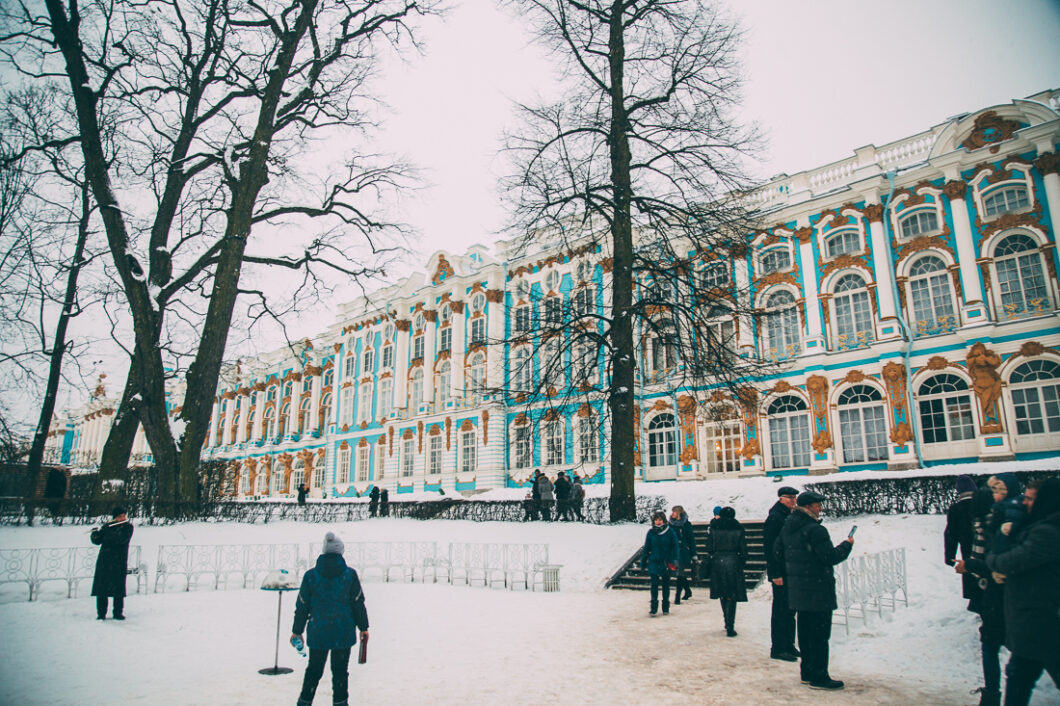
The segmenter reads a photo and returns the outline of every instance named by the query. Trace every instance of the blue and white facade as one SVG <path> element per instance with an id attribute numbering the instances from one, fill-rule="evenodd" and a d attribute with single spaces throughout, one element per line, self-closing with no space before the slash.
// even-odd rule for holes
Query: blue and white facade
<path id="1" fill-rule="evenodd" d="M 755 391 L 736 404 L 717 390 L 668 387 L 676 361 L 648 339 L 643 342 L 638 383 L 637 474 L 642 480 L 681 480 L 737 475 L 804 474 L 1043 456 L 1060 454 L 1060 288 L 1055 228 L 1060 221 L 1060 90 L 963 115 L 890 145 L 862 147 L 849 159 L 775 180 L 750 196 L 766 227 L 750 235 L 746 257 L 718 264 L 720 281 L 732 281 L 756 316 L 718 321 L 740 355 L 775 360 L 779 366 L 767 377 L 750 382 Z M 303 481 L 315 496 L 358 496 L 377 484 L 396 494 L 418 491 L 464 492 L 523 484 L 535 469 L 573 471 L 589 482 L 606 482 L 610 462 L 605 400 L 588 397 L 535 405 L 496 390 L 530 388 L 542 366 L 520 364 L 537 353 L 536 321 L 568 306 L 608 314 L 611 258 L 598 247 L 548 248 L 516 258 L 503 242 L 494 255 L 479 246 L 462 255 L 440 251 L 428 257 L 424 272 L 344 306 L 331 329 L 291 349 L 243 362 L 225 376 L 214 409 L 205 458 L 231 461 L 242 497 L 288 495 Z M 576 354 L 550 384 L 560 391 L 607 373 L 602 362 L 579 362 Z M 701 413 L 719 405 L 728 413 Z"/>

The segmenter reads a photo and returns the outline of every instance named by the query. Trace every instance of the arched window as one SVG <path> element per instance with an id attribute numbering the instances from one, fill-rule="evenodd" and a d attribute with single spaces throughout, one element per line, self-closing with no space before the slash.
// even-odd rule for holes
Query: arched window
<path id="1" fill-rule="evenodd" d="M 732 309 L 726 304 L 715 303 L 710 306 L 707 312 L 705 324 L 703 328 L 704 335 L 703 347 L 707 350 L 700 350 L 697 354 L 702 358 L 706 358 L 712 366 L 721 367 L 731 364 L 735 358 L 737 341 L 736 336 L 735 320 Z"/>
<path id="2" fill-rule="evenodd" d="M 561 276 L 557 269 L 552 268 L 546 275 L 544 281 L 546 291 L 551 292 L 558 292 L 561 280 Z"/>
<path id="3" fill-rule="evenodd" d="M 299 433 L 302 433 L 308 429 L 310 417 L 311 405 L 311 399 L 307 396 L 300 404 L 298 424 L 297 428 Z"/>
<path id="4" fill-rule="evenodd" d="M 994 249 L 994 266 L 1000 299 L 1000 310 L 996 312 L 999 319 L 1003 320 L 1047 313 L 1051 305 L 1041 255 L 1034 240 L 1026 234 L 1016 233 L 1003 238 Z"/>
<path id="5" fill-rule="evenodd" d="M 284 482 L 285 480 L 285 475 L 283 467 L 278 464 L 276 468 L 273 469 L 272 476 L 272 485 L 271 490 L 273 495 L 282 494 L 286 490 Z"/>
<path id="6" fill-rule="evenodd" d="M 886 432 L 885 409 L 881 394 L 876 388 L 866 385 L 855 385 L 841 392 L 838 402 L 843 463 L 853 463 L 886 460 L 888 456 Z"/>
<path id="7" fill-rule="evenodd" d="M 513 361 L 511 373 L 512 377 L 512 390 L 513 394 L 528 393 L 532 390 L 532 378 L 530 348 L 526 346 L 521 346 L 515 350 L 513 357 Z"/>
<path id="8" fill-rule="evenodd" d="M 836 334 L 836 345 L 839 350 L 855 348 L 869 345 L 874 339 L 871 303 L 869 293 L 860 275 L 850 273 L 839 278 L 835 285 L 833 298 L 835 314 Z"/>
<path id="9" fill-rule="evenodd" d="M 957 323 L 957 319 L 955 314 L 951 284 L 944 261 L 939 257 L 928 255 L 917 260 L 909 270 L 909 293 L 913 311 L 914 327 L 917 336 L 930 336 L 955 330 Z"/>
<path id="10" fill-rule="evenodd" d="M 468 396 L 476 405 L 484 393 L 485 389 L 485 356 L 481 353 L 477 353 L 472 356 L 469 370 L 468 381 Z"/>
<path id="11" fill-rule="evenodd" d="M 239 493 L 244 496 L 250 494 L 250 474 L 248 468 L 243 468 L 240 473 Z"/>
<path id="12" fill-rule="evenodd" d="M 930 233 L 938 230 L 938 219 L 937 212 L 933 209 L 920 209 L 902 217 L 900 221 L 900 229 L 903 238 L 911 238 L 926 233 Z"/>
<path id="13" fill-rule="evenodd" d="M 676 430 L 674 416 L 669 413 L 662 413 L 654 417 L 648 424 L 648 458 L 650 466 L 655 467 L 673 466 L 677 464 Z"/>
<path id="14" fill-rule="evenodd" d="M 311 489 L 321 489 L 324 485 L 324 478 L 325 464 L 322 462 L 316 464 L 313 470 Z M 348 463 L 347 465 L 347 473 L 348 471 Z"/>
<path id="15" fill-rule="evenodd" d="M 298 458 L 294 461 L 291 479 L 291 486 L 292 492 L 296 492 L 300 485 L 304 484 L 305 480 L 305 464 L 303 458 Z"/>
<path id="16" fill-rule="evenodd" d="M 1040 359 L 1022 363 L 1010 375 L 1009 384 L 1016 423 L 1017 447 L 1022 450 L 1054 448 L 1060 445 L 1060 364 L 1052 360 Z"/>
<path id="17" fill-rule="evenodd" d="M 409 389 L 408 409 L 411 416 L 418 411 L 419 406 L 423 399 L 423 371 L 421 367 L 417 367 L 413 372 L 410 378 Z"/>
<path id="18" fill-rule="evenodd" d="M 772 249 L 765 252 L 760 257 L 759 264 L 760 274 L 764 275 L 780 271 L 786 270 L 791 268 L 791 258 L 787 249 L 781 247 Z"/>
<path id="19" fill-rule="evenodd" d="M 917 396 L 920 415 L 922 437 L 925 444 L 948 444 L 975 439 L 971 395 L 967 382 L 959 376 L 948 373 L 939 373 L 927 379 L 920 385 Z"/>
<path id="20" fill-rule="evenodd" d="M 265 410 L 263 421 L 263 434 L 266 441 L 271 443 L 274 439 L 276 434 L 275 417 L 275 407 L 270 407 Z"/>
<path id="21" fill-rule="evenodd" d="M 330 394 L 326 394 L 321 397 L 319 409 L 318 430 L 322 435 L 330 421 L 332 402 L 332 398 Z"/>
<path id="22" fill-rule="evenodd" d="M 451 365 L 448 361 L 444 361 L 438 366 L 437 378 L 435 386 L 435 400 L 437 405 L 442 405 L 450 398 L 451 376 Z"/>
<path id="23" fill-rule="evenodd" d="M 279 424 L 278 433 L 278 437 L 282 437 L 288 432 L 291 409 L 290 402 L 284 403 L 281 409 L 278 422 Z"/>
<path id="24" fill-rule="evenodd" d="M 844 230 L 828 236 L 825 241 L 825 250 L 828 258 L 834 258 L 847 253 L 859 252 L 861 249 L 861 239 L 859 233 L 855 230 Z"/>
<path id="25" fill-rule="evenodd" d="M 706 264 L 699 274 L 699 287 L 706 292 L 719 288 L 727 288 L 730 284 L 730 265 L 728 261 L 717 261 Z"/>
<path id="26" fill-rule="evenodd" d="M 782 290 L 769 295 L 765 303 L 766 312 L 763 318 L 763 357 L 776 360 L 784 359 L 798 355 L 800 348 L 800 329 L 796 303 L 794 295 L 790 291 Z"/>
<path id="27" fill-rule="evenodd" d="M 773 401 L 767 409 L 772 469 L 796 468 L 809 466 L 811 458 L 810 433 L 810 418 L 806 401 L 795 395 L 786 395 Z"/>
<path id="28" fill-rule="evenodd" d="M 249 441 L 253 439 L 254 427 L 255 421 L 255 411 L 251 410 L 248 414 L 245 432 L 246 439 Z"/>
<path id="29" fill-rule="evenodd" d="M 1029 206 L 1028 190 L 1022 185 L 1009 185 L 989 192 L 983 196 L 983 203 L 986 216 L 991 217 L 1018 210 Z"/>
<path id="30" fill-rule="evenodd" d="M 259 466 L 259 468 L 256 479 L 256 495 L 268 495 L 268 480 L 270 472 L 270 468 L 267 466 Z"/>

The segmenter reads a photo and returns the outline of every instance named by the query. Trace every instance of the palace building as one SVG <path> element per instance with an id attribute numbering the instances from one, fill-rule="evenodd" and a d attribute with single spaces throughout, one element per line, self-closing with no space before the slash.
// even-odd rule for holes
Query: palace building
<path id="1" fill-rule="evenodd" d="M 718 327 L 737 355 L 775 361 L 777 368 L 753 382 L 756 392 L 722 415 L 697 413 L 717 400 L 718 390 L 671 387 L 681 360 L 645 335 L 638 363 L 636 473 L 640 480 L 655 481 L 770 474 L 792 475 L 1060 455 L 1060 288 L 1055 228 L 1060 221 L 1060 90 L 1047 92 L 980 110 L 890 144 L 859 148 L 847 159 L 791 176 L 781 175 L 748 196 L 767 227 L 751 235 L 746 257 L 715 262 L 706 276 L 734 284 L 753 320 L 719 314 Z M 598 245 L 550 247 L 544 239 L 539 251 L 517 255 L 510 243 L 432 254 L 421 272 L 343 306 L 331 328 L 310 340 L 232 366 L 222 377 L 203 459 L 229 462 L 239 497 L 288 496 L 304 481 L 316 496 L 360 496 L 376 484 L 396 493 L 473 491 L 522 485 L 536 469 L 574 472 L 589 483 L 606 482 L 609 471 L 609 433 L 604 396 L 558 397 L 559 402 L 536 403 L 503 391 L 532 389 L 543 367 L 533 361 L 551 344 L 535 340 L 536 323 L 573 311 L 609 312 L 610 258 Z M 546 370 L 549 385 L 562 390 L 607 375 L 603 362 L 571 350 L 565 368 Z"/>

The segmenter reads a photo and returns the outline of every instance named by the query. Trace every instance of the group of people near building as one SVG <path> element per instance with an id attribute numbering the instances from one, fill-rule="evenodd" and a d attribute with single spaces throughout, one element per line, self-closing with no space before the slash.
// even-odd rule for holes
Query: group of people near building
<path id="1" fill-rule="evenodd" d="M 583 512 L 585 491 L 580 477 L 572 472 L 573 480 L 569 479 L 564 471 L 559 471 L 554 481 L 546 474 L 537 469 L 533 475 L 530 489 L 525 496 L 523 503 L 524 514 L 523 521 L 543 520 L 547 521 L 556 520 L 584 520 Z"/>
<path id="2" fill-rule="evenodd" d="M 771 509 L 765 525 L 764 548 L 767 559 L 767 573 L 774 594 L 771 622 L 771 658 L 800 663 L 801 682 L 817 689 L 842 690 L 844 682 L 831 678 L 828 667 L 832 614 L 837 606 L 833 566 L 848 558 L 854 541 L 852 535 L 834 546 L 820 520 L 825 497 L 812 491 L 802 492 L 786 486 L 778 490 L 778 501 Z M 691 597 L 688 573 L 693 572 L 709 578 L 710 598 L 719 600 L 727 637 L 735 637 L 736 604 L 747 601 L 747 578 L 745 572 L 748 553 L 745 530 L 732 507 L 716 507 L 709 526 L 704 557 L 698 557 L 695 537 L 683 507 L 674 505 L 669 518 L 662 511 L 654 513 L 640 559 L 641 568 L 648 571 L 650 579 L 650 616 L 658 615 L 660 601 L 663 616 L 670 612 L 670 580 L 676 577 L 675 606 Z"/>
<path id="3" fill-rule="evenodd" d="M 957 478 L 957 498 L 948 511 L 944 539 L 944 559 L 962 578 L 962 594 L 968 601 L 968 609 L 981 617 L 980 635 L 983 679 L 980 706 L 996 706 L 1002 703 L 1000 651 L 1003 644 L 1012 653 L 1005 670 L 1004 706 L 1025 706 L 1029 701 L 1036 683 L 1045 670 L 1060 687 L 1060 478 L 1028 483 L 1024 489 L 1014 473 L 1000 473 L 979 486 L 970 475 L 962 475 Z"/>

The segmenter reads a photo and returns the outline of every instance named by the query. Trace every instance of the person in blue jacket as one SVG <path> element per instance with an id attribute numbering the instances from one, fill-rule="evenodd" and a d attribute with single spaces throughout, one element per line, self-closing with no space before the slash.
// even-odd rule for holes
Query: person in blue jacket
<path id="1" fill-rule="evenodd" d="M 653 616 L 658 614 L 660 584 L 662 589 L 662 614 L 669 614 L 670 600 L 669 593 L 671 572 L 675 570 L 679 559 L 679 547 L 676 534 L 667 522 L 665 513 L 657 510 L 652 516 L 652 526 L 647 533 L 640 563 L 641 568 L 648 570 L 650 578 L 650 614 Z"/>
<path id="2" fill-rule="evenodd" d="M 333 532 L 327 532 L 322 551 L 315 564 L 303 577 L 295 608 L 291 639 L 300 638 L 308 625 L 306 644 L 309 650 L 309 658 L 297 706 L 309 706 L 312 702 L 330 652 L 334 706 L 348 706 L 348 665 L 351 649 L 357 642 L 357 630 L 361 631 L 361 640 L 367 639 L 369 626 L 363 593 L 356 571 L 347 566 L 343 558 L 344 544 Z"/>

